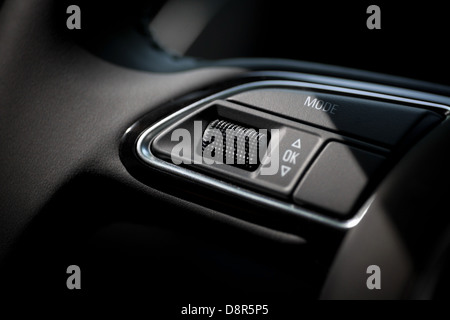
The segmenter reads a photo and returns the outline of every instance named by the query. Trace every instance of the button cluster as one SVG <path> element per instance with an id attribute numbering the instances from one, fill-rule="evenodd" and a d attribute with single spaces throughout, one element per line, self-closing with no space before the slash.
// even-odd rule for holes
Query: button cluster
<path id="1" fill-rule="evenodd" d="M 159 157 L 178 161 L 192 169 L 214 176 L 237 186 L 245 186 L 264 195 L 271 195 L 297 205 L 321 210 L 342 217 L 352 213 L 368 189 L 373 176 L 381 169 L 389 153 L 417 123 L 427 118 L 431 121 L 439 121 L 439 117 L 427 110 L 378 101 L 372 101 L 357 97 L 340 96 L 325 93 L 286 89 L 260 89 L 242 92 L 223 100 L 213 101 L 202 110 L 183 119 L 156 137 L 152 143 L 152 151 Z M 186 138 L 187 145 L 182 146 L 173 134 L 178 129 L 185 133 L 193 133 L 193 138 Z M 198 132 L 202 135 L 199 140 L 195 138 Z M 182 150 L 174 154 L 173 150 Z"/>

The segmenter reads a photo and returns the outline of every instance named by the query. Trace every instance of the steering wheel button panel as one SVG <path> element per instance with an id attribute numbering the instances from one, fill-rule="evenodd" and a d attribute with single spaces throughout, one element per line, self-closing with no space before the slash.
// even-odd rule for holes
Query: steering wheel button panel
<path id="1" fill-rule="evenodd" d="M 340 95 L 309 91 L 286 89 L 256 89 L 239 93 L 229 98 L 228 100 L 252 106 L 276 114 L 282 115 L 292 119 L 305 122 L 344 134 L 357 136 L 361 138 L 388 146 L 396 145 L 407 132 L 423 117 L 430 112 L 424 109 L 409 107 L 397 104 Z"/>
<path id="2" fill-rule="evenodd" d="M 294 202 L 301 204 L 306 204 L 321 208 L 339 215 L 345 215 L 349 213 L 361 193 L 367 185 L 370 178 L 383 162 L 385 158 L 379 155 L 339 143 L 335 142 L 330 142 L 321 153 L 306 174 L 300 183 L 294 194 Z"/>
<path id="3" fill-rule="evenodd" d="M 442 114 L 447 110 L 446 106 L 379 93 L 311 83 L 280 80 L 268 80 L 244 84 L 230 88 L 195 102 L 146 129 L 136 141 L 136 150 L 140 160 L 161 172 L 166 172 L 173 176 L 182 176 L 192 188 L 206 188 L 215 195 L 224 195 L 256 205 L 262 211 L 291 214 L 344 229 L 359 222 L 364 214 L 363 206 L 376 185 L 410 144 L 443 119 Z M 232 143 L 227 145 L 229 129 Z M 180 148 L 181 142 L 186 142 L 184 147 Z"/>

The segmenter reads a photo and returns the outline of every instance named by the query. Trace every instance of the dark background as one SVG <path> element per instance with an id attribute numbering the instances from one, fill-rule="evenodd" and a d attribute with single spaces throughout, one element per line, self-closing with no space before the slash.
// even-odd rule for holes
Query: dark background
<path id="1" fill-rule="evenodd" d="M 447 48 L 450 25 L 449 14 L 443 1 L 438 5 L 432 2 L 372 1 L 345 2 L 341 1 L 264 1 L 249 0 L 245 1 L 229 1 L 205 29 L 187 53 L 189 55 L 216 59 L 241 56 L 250 57 L 276 57 L 325 63 L 402 76 L 446 84 L 450 84 L 448 76 L 449 70 L 449 56 Z M 377 4 L 381 10 L 381 30 L 368 30 L 365 22 L 369 16 L 365 11 L 370 4 Z"/>
<path id="2" fill-rule="evenodd" d="M 246 57 L 280 58 L 315 62 L 359 69 L 449 85 L 450 66 L 447 49 L 447 45 L 450 27 L 448 10 L 444 2 L 380 1 L 348 1 L 228 0 L 178 0 L 202 2 L 211 7 L 211 2 L 220 1 L 220 9 L 214 12 L 203 29 L 184 55 L 204 59 L 220 59 Z M 103 0 L 92 1 L 84 0 L 63 0 L 57 16 L 61 19 L 61 30 L 67 31 L 65 23 L 67 4 L 79 4 L 82 12 L 82 29 L 67 34 L 81 36 L 83 45 L 96 54 L 116 63 L 124 56 L 135 58 L 144 55 L 130 44 L 110 44 L 120 37 L 126 37 L 130 27 L 139 29 L 141 34 L 148 32 L 151 21 L 170 0 L 133 0 L 114 2 Z M 381 7 L 381 30 L 369 30 L 366 26 L 366 20 L 370 15 L 365 12 L 372 3 Z M 183 37 L 183 23 L 174 19 L 173 24 L 181 23 L 179 37 Z M 187 14 L 196 8 L 187 6 L 184 10 Z M 122 64 L 137 68 L 135 62 Z M 172 48 L 165 47 L 170 53 Z M 143 66 L 141 70 L 150 70 Z"/>

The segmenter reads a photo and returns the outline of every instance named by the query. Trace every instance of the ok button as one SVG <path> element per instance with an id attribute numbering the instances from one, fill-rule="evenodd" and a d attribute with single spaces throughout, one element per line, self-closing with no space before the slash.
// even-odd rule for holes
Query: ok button
<path id="1" fill-rule="evenodd" d="M 285 162 L 292 163 L 294 166 L 296 163 L 296 161 L 297 157 L 301 154 L 298 152 L 293 151 L 289 149 L 285 151 L 282 160 Z"/>
<path id="2" fill-rule="evenodd" d="M 293 189 L 307 165 L 311 160 L 319 147 L 321 138 L 317 135 L 309 132 L 286 127 L 282 129 L 285 131 L 279 143 L 278 168 L 277 172 L 273 175 L 259 175 L 255 178 L 261 183 L 265 185 L 266 189 L 271 191 L 274 194 L 287 197 L 291 193 Z M 274 143 L 273 139 L 270 143 Z"/>

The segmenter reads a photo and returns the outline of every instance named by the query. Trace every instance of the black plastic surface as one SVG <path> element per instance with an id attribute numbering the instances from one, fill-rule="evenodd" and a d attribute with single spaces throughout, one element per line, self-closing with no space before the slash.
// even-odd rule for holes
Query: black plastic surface
<path id="1" fill-rule="evenodd" d="M 259 89 L 243 92 L 229 98 L 229 100 L 246 104 L 277 114 L 283 115 L 295 120 L 299 120 L 340 133 L 353 135 L 388 146 L 396 145 L 410 128 L 429 112 L 423 109 L 353 97 L 307 91 L 287 89 Z"/>
<path id="2" fill-rule="evenodd" d="M 361 192 L 367 185 L 372 175 L 379 167 L 385 159 L 382 156 L 342 144 L 335 142 L 331 142 L 325 148 L 310 168 L 294 193 L 294 201 L 300 204 L 304 203 L 341 215 L 349 214 Z"/>

